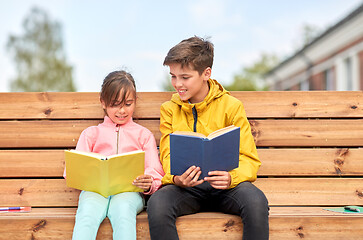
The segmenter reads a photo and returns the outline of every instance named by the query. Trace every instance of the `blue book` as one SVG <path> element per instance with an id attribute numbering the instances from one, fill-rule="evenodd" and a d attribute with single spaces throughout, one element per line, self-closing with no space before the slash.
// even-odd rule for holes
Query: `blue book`
<path id="1" fill-rule="evenodd" d="M 170 167 L 172 175 L 182 175 L 189 167 L 194 166 L 200 167 L 202 172 L 200 178 L 208 177 L 208 172 L 217 170 L 222 171 L 229 171 L 239 166 L 240 128 L 232 125 L 228 127 L 218 130 L 206 136 L 200 133 L 192 132 L 183 132 L 177 131 L 171 134 L 170 135 Z"/>

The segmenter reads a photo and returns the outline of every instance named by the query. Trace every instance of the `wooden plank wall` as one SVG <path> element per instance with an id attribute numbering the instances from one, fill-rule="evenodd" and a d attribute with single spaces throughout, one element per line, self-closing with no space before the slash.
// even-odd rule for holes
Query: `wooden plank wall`
<path id="1" fill-rule="evenodd" d="M 362 202 L 362 189 L 356 187 L 357 177 L 362 177 L 363 161 L 362 157 L 363 133 L 363 107 L 361 103 L 362 92 L 231 92 L 243 102 L 249 119 L 262 164 L 256 184 L 267 194 L 272 206 L 287 205 L 343 205 L 346 200 L 340 200 L 341 193 L 349 197 L 349 202 L 356 204 Z M 97 93 L 1 93 L 0 98 L 0 167 L 1 192 L 6 193 L 0 196 L 0 205 L 9 205 L 6 200 L 11 196 L 11 204 L 15 205 L 27 203 L 33 206 L 77 206 L 78 191 L 66 188 L 62 175 L 64 166 L 63 157 L 63 149 L 75 148 L 80 132 L 87 127 L 102 122 L 103 112 L 100 106 Z M 162 102 L 170 99 L 171 93 L 139 93 L 135 120 L 150 129 L 159 142 L 159 109 Z M 53 193 L 48 198 L 37 196 L 39 190 Z M 299 197 L 302 193 L 309 199 L 309 203 Z M 285 180 L 280 177 L 289 177 L 289 184 L 285 186 Z M 310 180 L 311 176 L 319 176 L 325 178 Z M 313 193 L 327 191 L 325 196 Z M 309 180 L 319 184 L 310 185 Z M 23 106 L 21 112 L 16 106 Z"/>
<path id="2" fill-rule="evenodd" d="M 271 239 L 318 239 L 357 239 L 362 230 L 362 216 L 339 216 L 321 209 L 328 206 L 363 205 L 363 113 L 362 92 L 317 92 L 232 92 L 231 94 L 243 102 L 262 164 L 255 184 L 265 192 L 271 207 L 270 219 Z M 75 147 L 81 131 L 87 127 L 102 122 L 103 112 L 98 99 L 98 93 L 0 93 L 0 206 L 10 206 L 29 205 L 33 207 L 33 211 L 23 219 L 12 215 L 0 214 L 0 224 L 6 224 L 7 231 L 0 230 L 5 239 L 64 239 L 71 235 L 79 191 L 66 187 L 62 174 L 64 169 L 63 150 Z M 220 224 L 219 234 L 215 235 L 217 230 L 212 227 L 213 231 L 205 234 L 223 239 L 240 239 L 242 228 L 238 218 L 232 216 L 210 215 L 198 215 L 192 217 L 186 216 L 178 220 L 178 229 L 182 229 L 183 239 L 201 239 L 198 230 L 193 227 L 205 217 Z M 172 92 L 150 93 L 138 93 L 138 100 L 134 120 L 151 130 L 159 142 L 159 109 L 162 102 L 169 100 Z M 138 227 L 139 239 L 147 238 L 148 234 L 146 214 L 141 214 L 138 218 Z M 111 239 L 111 230 L 107 220 L 101 227 L 98 239 Z M 318 227 L 322 220 L 325 227 Z M 47 231 L 43 231 L 45 222 Z M 340 226 L 340 230 L 333 230 Z"/>

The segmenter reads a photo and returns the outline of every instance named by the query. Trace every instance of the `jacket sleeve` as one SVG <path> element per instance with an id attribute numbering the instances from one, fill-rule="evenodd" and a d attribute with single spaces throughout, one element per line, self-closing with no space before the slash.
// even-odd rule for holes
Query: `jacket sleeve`
<path id="1" fill-rule="evenodd" d="M 155 138 L 151 132 L 149 132 L 148 136 L 144 145 L 145 157 L 145 174 L 152 176 L 153 180 L 152 184 L 149 191 L 143 193 L 149 195 L 153 193 L 161 187 L 161 180 L 164 175 L 164 172 L 159 159 Z"/>
<path id="2" fill-rule="evenodd" d="M 163 104 L 161 107 L 160 114 L 160 129 L 161 133 L 160 148 L 160 158 L 165 174 L 163 178 L 162 179 L 162 183 L 163 185 L 170 184 L 174 184 L 173 179 L 173 175 L 170 174 L 170 149 L 169 134 L 173 132 L 172 129 L 172 112 L 170 108 L 165 105 L 167 104 Z"/>
<path id="3" fill-rule="evenodd" d="M 96 129 L 91 127 L 87 128 L 88 129 L 83 130 L 80 136 L 76 146 L 76 150 L 81 151 L 88 152 L 92 152 L 93 146 L 93 141 L 91 140 L 95 139 L 94 134 Z M 66 167 L 65 165 L 63 176 L 66 180 Z"/>
<path id="4" fill-rule="evenodd" d="M 246 116 L 246 114 L 242 103 L 239 101 L 231 112 L 232 124 L 236 126 L 240 127 L 240 146 L 239 163 L 239 167 L 230 171 L 229 172 L 231 176 L 231 183 L 230 188 L 237 186 L 240 182 L 248 181 L 252 182 L 256 180 L 257 176 L 257 172 L 261 164 L 257 154 L 256 146 L 251 132 L 251 128 Z"/>

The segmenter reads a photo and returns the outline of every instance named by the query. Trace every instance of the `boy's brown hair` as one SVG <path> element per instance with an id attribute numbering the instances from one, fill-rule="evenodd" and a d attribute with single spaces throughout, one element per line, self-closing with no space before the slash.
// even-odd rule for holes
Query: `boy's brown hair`
<path id="1" fill-rule="evenodd" d="M 169 50 L 168 54 L 165 58 L 163 65 L 169 65 L 173 63 L 180 63 L 182 68 L 185 66 L 189 67 L 197 71 L 201 75 L 206 68 L 208 67 L 212 68 L 213 62 L 214 52 L 214 48 L 213 44 L 209 41 L 199 37 L 196 36 L 189 38 L 182 41 L 178 44 Z"/>

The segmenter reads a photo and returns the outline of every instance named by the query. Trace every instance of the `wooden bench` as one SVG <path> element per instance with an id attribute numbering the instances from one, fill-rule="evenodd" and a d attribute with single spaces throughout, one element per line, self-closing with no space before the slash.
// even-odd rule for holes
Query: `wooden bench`
<path id="1" fill-rule="evenodd" d="M 363 239 L 363 214 L 344 214 L 327 211 L 322 208 L 349 205 L 363 205 L 363 92 L 231 92 L 243 102 L 250 122 L 262 164 L 255 184 L 265 192 L 271 206 L 270 215 L 270 239 Z M 0 213 L 0 239 L 71 239 L 79 191 L 67 187 L 62 176 L 64 165 L 63 150 L 74 148 L 81 131 L 89 126 L 98 124 L 103 118 L 103 112 L 100 106 L 97 93 L 0 93 L 0 206 L 32 206 L 31 213 Z M 200 213 L 178 218 L 177 226 L 181 239 L 241 239 L 243 226 L 239 217 L 218 213 Z M 134 120 L 153 131 L 158 143 L 160 138 L 159 125 L 159 108 L 161 103 L 170 99 L 171 93 L 167 92 L 148 93 L 140 93 Z M 137 227 L 138 239 L 149 239 L 147 216 L 144 212 L 137 216 Z M 111 225 L 107 219 L 101 225 L 97 239 L 112 239 Z"/>

